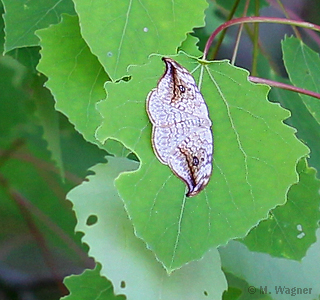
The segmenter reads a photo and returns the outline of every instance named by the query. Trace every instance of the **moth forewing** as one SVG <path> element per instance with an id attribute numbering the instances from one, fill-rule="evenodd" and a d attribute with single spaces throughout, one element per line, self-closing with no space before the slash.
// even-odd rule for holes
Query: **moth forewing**
<path id="1" fill-rule="evenodd" d="M 166 69 L 163 75 L 160 79 L 156 88 L 149 93 L 147 99 L 147 112 L 150 120 L 153 126 L 151 142 L 155 153 L 160 162 L 169 166 L 175 175 L 185 182 L 188 188 L 187 196 L 191 197 L 196 195 L 203 190 L 208 183 L 212 172 L 213 139 L 211 128 L 212 123 L 209 117 L 208 109 L 204 99 L 198 88 L 194 79 L 187 69 L 183 67 L 171 58 L 162 58 L 166 65 Z"/>

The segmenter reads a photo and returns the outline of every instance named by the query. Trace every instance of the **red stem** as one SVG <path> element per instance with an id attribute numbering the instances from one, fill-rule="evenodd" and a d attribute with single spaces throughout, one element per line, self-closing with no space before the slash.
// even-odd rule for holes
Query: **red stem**
<path id="1" fill-rule="evenodd" d="M 280 88 L 295 92 L 296 92 L 310 96 L 320 99 L 320 94 L 315 92 L 310 91 L 302 88 L 295 87 L 291 85 L 290 85 L 275 81 L 261 78 L 250 76 L 248 77 L 251 82 L 257 83 L 261 83 L 266 84 L 271 86 Z"/>
<path id="2" fill-rule="evenodd" d="M 203 55 L 203 59 L 206 60 L 207 55 L 212 43 L 214 39 L 217 35 L 219 33 L 223 30 L 233 25 L 248 23 L 275 23 L 292 25 L 310 29 L 315 30 L 320 32 L 320 26 L 307 22 L 298 21 L 294 20 L 290 20 L 283 18 L 261 17 L 243 17 L 239 18 L 233 19 L 224 23 L 217 28 L 211 35 L 207 41 L 206 45 L 205 46 Z"/>

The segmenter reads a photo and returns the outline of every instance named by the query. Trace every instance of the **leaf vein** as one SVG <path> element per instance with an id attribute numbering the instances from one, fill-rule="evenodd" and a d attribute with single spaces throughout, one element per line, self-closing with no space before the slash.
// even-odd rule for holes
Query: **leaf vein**
<path id="1" fill-rule="evenodd" d="M 179 241 L 181 234 L 182 219 L 185 207 L 186 201 L 186 196 L 184 195 L 180 212 L 178 223 L 178 229 L 175 244 L 173 250 L 173 252 L 170 267 L 172 267 L 174 260 L 176 256 L 176 253 L 178 246 Z"/>
<path id="2" fill-rule="evenodd" d="M 130 11 L 131 11 L 132 1 L 134 0 L 130 0 L 129 3 L 128 9 L 126 15 L 125 23 L 124 26 L 120 40 L 119 46 L 118 49 L 117 57 L 115 67 L 114 74 L 114 78 L 116 75 L 119 63 L 120 57 L 121 52 L 124 39 L 125 33 L 126 33 L 129 19 Z"/>

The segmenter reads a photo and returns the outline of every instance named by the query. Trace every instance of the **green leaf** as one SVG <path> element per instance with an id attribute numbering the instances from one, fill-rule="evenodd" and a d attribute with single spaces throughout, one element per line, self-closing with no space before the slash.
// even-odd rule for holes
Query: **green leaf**
<path id="1" fill-rule="evenodd" d="M 0 210 L 0 224 L 1 230 L 0 237 L 2 248 L 5 244 L 11 251 L 2 258 L 2 266 L 7 266 L 14 269 L 17 274 L 24 274 L 25 278 L 34 280 L 53 279 L 52 271 L 43 258 L 43 253 L 33 234 L 35 230 L 42 238 L 42 245 L 46 250 L 55 269 L 56 275 L 60 278 L 73 270 L 77 270 L 86 266 L 87 258 L 81 244 L 79 235 L 75 236 L 74 231 L 76 221 L 69 204 L 65 199 L 65 190 L 71 186 L 68 180 L 68 185 L 62 184 L 60 177 L 50 163 L 50 154 L 45 148 L 44 142 L 41 138 L 41 130 L 28 122 L 29 135 L 29 139 L 24 139 L 24 146 L 16 149 L 1 167 L 1 176 L 3 184 L 0 190 L 1 205 Z M 19 138 L 27 133 L 19 132 Z"/>
<path id="2" fill-rule="evenodd" d="M 292 84 L 298 87 L 320 93 L 320 61 L 319 54 L 312 50 L 302 42 L 294 37 L 285 38 L 285 39 L 282 43 L 283 58 L 285 65 L 287 71 Z M 318 123 L 320 123 L 320 103 L 319 99 L 309 96 L 300 94 L 301 98 L 313 117 L 315 118 Z"/>
<path id="3" fill-rule="evenodd" d="M 39 50 L 40 52 L 40 47 L 25 47 L 23 48 L 17 48 L 7 53 L 7 55 L 9 55 L 12 57 L 24 66 L 30 71 L 35 74 L 38 73 L 36 69 L 36 67 L 40 59 L 40 55 Z"/>
<path id="4" fill-rule="evenodd" d="M 223 269 L 227 272 L 232 274 L 247 281 L 251 286 L 256 287 L 256 294 L 267 288 L 267 293 L 275 300 L 284 300 L 294 298 L 305 300 L 311 300 L 318 299 L 320 292 L 319 278 L 320 274 L 320 259 L 319 255 L 320 249 L 320 231 L 318 228 L 317 233 L 317 242 L 311 246 L 306 255 L 301 262 L 280 258 L 271 257 L 269 254 L 253 252 L 249 251 L 245 245 L 239 242 L 234 241 L 230 241 L 226 247 L 221 247 L 219 250 L 221 257 Z M 280 292 L 279 287 L 283 288 L 286 287 L 288 294 L 284 291 Z M 252 299 L 248 297 L 245 299 Z M 298 288 L 300 289 L 298 294 Z"/>
<path id="5" fill-rule="evenodd" d="M 115 296 L 113 292 L 113 288 L 111 282 L 106 279 L 100 275 L 101 266 L 98 264 L 94 270 L 86 270 L 80 275 L 73 275 L 65 278 L 64 282 L 71 294 L 67 296 L 60 299 L 63 300 L 115 300 L 123 300 L 126 298 L 123 296 Z"/>
<path id="6" fill-rule="evenodd" d="M 315 232 L 318 227 L 318 222 L 320 219 L 320 210 L 319 212 L 320 198 L 319 192 L 320 186 L 320 182 L 316 178 L 316 171 L 310 167 L 308 169 L 305 158 L 298 163 L 297 169 L 300 178 L 299 182 L 291 187 L 288 193 L 288 200 L 285 205 L 278 207 L 272 211 L 270 219 L 261 222 L 257 228 L 253 229 L 243 241 L 252 251 L 265 252 L 274 256 L 287 258 L 291 259 L 300 260 L 305 256 L 307 250 L 316 240 Z"/>
<path id="7" fill-rule="evenodd" d="M 180 51 L 183 51 L 195 57 L 201 57 L 203 53 L 196 47 L 198 46 L 196 46 L 199 41 L 199 39 L 189 34 L 188 34 L 186 39 L 184 40 L 179 48 Z"/>
<path id="8" fill-rule="evenodd" d="M 48 77 L 46 85 L 51 91 L 56 101 L 55 108 L 67 116 L 70 122 L 75 125 L 75 129 L 81 133 L 88 141 L 102 147 L 94 136 L 96 128 L 101 124 L 101 117 L 95 108 L 96 103 L 105 97 L 104 84 L 109 78 L 96 58 L 92 53 L 81 37 L 77 17 L 73 17 L 64 15 L 62 22 L 47 29 L 39 30 L 37 33 L 41 40 L 41 59 L 37 69 Z"/>
<path id="9" fill-rule="evenodd" d="M 193 262 L 168 276 L 165 270 L 155 258 L 152 252 L 146 248 L 144 243 L 136 237 L 131 223 L 127 216 L 122 202 L 114 185 L 114 181 L 121 172 L 129 172 L 138 168 L 138 163 L 124 158 L 118 158 L 108 157 L 108 163 L 95 165 L 92 170 L 96 175 L 88 176 L 88 180 L 68 193 L 68 197 L 72 202 L 78 221 L 76 229 L 85 233 L 83 241 L 90 246 L 89 255 L 94 257 L 102 266 L 101 275 L 106 276 L 113 283 L 115 294 L 125 294 L 128 299 L 158 299 L 159 295 L 164 299 L 220 299 L 223 292 L 226 288 L 226 282 L 221 267 L 217 250 L 213 249 L 206 254 L 201 261 Z M 96 223 L 92 224 L 95 219 Z"/>
<path id="10" fill-rule="evenodd" d="M 25 69 L 11 57 L 6 56 L 0 58 L 0 93 L 1 97 L 0 106 L 0 120 L 1 136 L 0 140 L 6 143 L 8 143 L 11 137 L 15 136 L 14 132 L 16 131 L 18 127 L 27 122 L 27 104 L 29 97 L 22 89 L 26 74 Z"/>
<path id="11" fill-rule="evenodd" d="M 310 157 L 308 159 L 309 164 L 314 167 L 318 170 L 320 170 L 320 149 L 318 141 L 320 140 L 320 125 L 313 117 L 309 111 L 306 107 L 298 93 L 292 92 L 285 90 L 277 88 L 272 88 L 270 94 L 270 98 L 274 101 L 280 102 L 283 107 L 291 111 L 291 117 L 285 122 L 297 129 L 297 137 L 307 144 L 311 151 Z M 270 79 L 290 84 L 289 81 L 274 75 L 275 74 L 270 74 L 272 75 Z"/>
<path id="12" fill-rule="evenodd" d="M 16 0 L 13 1 L 9 0 L 3 0 L 5 12 L 4 16 L 6 40 L 5 41 L 5 53 L 15 48 L 34 46 L 39 45 L 39 40 L 35 34 L 36 29 L 45 28 L 52 24 L 56 24 L 60 22 L 62 13 L 75 14 L 72 0 L 49 0 L 38 2 L 40 1 Z"/>
<path id="13" fill-rule="evenodd" d="M 66 178 L 73 174 L 77 174 L 78 179 L 75 184 L 79 184 L 82 180 L 88 173 L 88 168 L 89 168 L 97 163 L 105 162 L 105 157 L 106 153 L 105 150 L 99 148 L 95 145 L 86 141 L 74 128 L 68 121 L 64 115 L 60 114 L 59 115 L 60 132 L 61 146 L 61 150 L 63 158 L 64 166 L 68 173 L 66 173 Z M 75 186 L 73 185 L 68 191 Z M 80 182 L 78 181 L 80 178 Z"/>
<path id="14" fill-rule="evenodd" d="M 43 129 L 43 137 L 46 141 L 48 146 L 48 150 L 51 152 L 52 158 L 60 171 L 61 177 L 64 178 L 64 168 L 61 155 L 60 136 L 59 120 L 57 111 L 54 110 L 54 100 L 52 96 L 48 90 L 43 87 L 44 81 L 45 81 L 44 76 L 34 75 L 34 81 L 32 85 L 33 91 L 33 96 L 32 98 L 36 105 L 36 114 L 38 118 Z"/>
<path id="15" fill-rule="evenodd" d="M 260 293 L 260 290 L 253 289 L 246 281 L 233 275 L 234 274 L 226 273 L 226 277 L 228 282 L 228 291 L 224 293 L 223 298 L 223 300 L 249 300 L 247 299 L 254 300 L 272 300 L 274 299 L 270 295 L 262 293 Z"/>
<path id="16" fill-rule="evenodd" d="M 92 51 L 98 58 L 111 78 L 115 80 L 127 74 L 127 66 L 146 63 L 148 56 L 152 53 L 176 53 L 177 46 L 185 39 L 186 33 L 191 32 L 194 27 L 204 26 L 204 11 L 208 3 L 204 0 L 182 0 L 178 1 L 166 0 L 156 1 L 152 0 L 138 1 L 129 0 L 121 1 L 113 1 L 97 0 L 93 2 L 85 0 L 74 0 L 76 9 L 80 19 L 81 31 L 84 38 Z"/>
<path id="17" fill-rule="evenodd" d="M 157 160 L 151 148 L 151 126 L 145 110 L 145 100 L 150 90 L 155 87 L 165 68 L 159 57 L 152 57 L 148 65 L 131 68 L 132 79 L 129 83 L 108 84 L 108 99 L 99 103 L 98 108 L 104 118 L 104 122 L 97 132 L 97 136 L 102 142 L 111 137 L 120 140 L 137 155 L 142 164 L 136 172 L 122 174 L 116 181 L 116 185 L 135 228 L 137 236 L 143 239 L 169 272 L 180 267 L 190 261 L 201 258 L 208 249 L 225 243 L 232 238 L 245 236 L 248 231 L 262 219 L 266 217 L 270 209 L 285 202 L 288 189 L 298 178 L 295 168 L 297 161 L 308 153 L 308 148 L 295 137 L 293 129 L 282 123 L 290 114 L 278 105 L 268 102 L 266 98 L 268 86 L 251 84 L 247 79 L 248 73 L 242 69 L 233 67 L 225 61 L 212 62 L 201 66 L 195 61 L 181 54 L 175 58 L 198 78 L 204 69 L 201 91 L 207 102 L 213 124 L 213 130 L 215 149 L 212 178 L 206 189 L 194 198 L 185 199 L 185 184 L 173 175 L 170 169 Z"/>
<path id="18" fill-rule="evenodd" d="M 122 143 L 116 140 L 108 139 L 104 145 L 104 148 L 107 149 L 108 153 L 115 155 L 113 156 L 122 157 L 126 157 L 130 154 L 132 153 L 129 149 L 125 148 Z"/>
<path id="19" fill-rule="evenodd" d="M 5 43 L 4 34 L 4 22 L 3 18 L 4 10 L 3 5 L 0 0 L 0 16 L 1 14 L 0 23 L 0 52 L 2 55 L 4 48 L 4 41 Z"/>

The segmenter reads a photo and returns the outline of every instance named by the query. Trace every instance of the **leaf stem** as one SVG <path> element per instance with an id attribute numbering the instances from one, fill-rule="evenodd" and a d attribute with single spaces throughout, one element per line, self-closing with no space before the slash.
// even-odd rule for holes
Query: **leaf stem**
<path id="1" fill-rule="evenodd" d="M 300 88 L 287 84 L 271 80 L 257 77 L 251 76 L 249 76 L 248 79 L 252 82 L 256 83 L 260 83 L 269 85 L 273 87 L 281 88 L 287 90 L 300 93 L 300 94 L 304 94 L 315 98 L 320 99 L 320 94 L 312 91 L 301 88 Z"/>
<path id="2" fill-rule="evenodd" d="M 238 51 L 240 40 L 242 33 L 244 24 L 240 24 L 237 34 L 236 40 L 233 53 L 231 60 L 231 64 L 234 65 Z M 250 0 L 246 0 L 246 1 L 243 13 L 243 17 L 245 17 L 247 14 L 248 9 L 250 2 Z"/>
<path id="3" fill-rule="evenodd" d="M 254 31 L 253 48 L 252 63 L 252 67 L 251 72 L 253 76 L 256 76 L 257 74 L 258 57 L 259 49 L 259 23 L 254 23 Z M 259 1 L 257 0 L 255 0 L 255 15 L 258 16 L 259 16 Z"/>
<path id="4" fill-rule="evenodd" d="M 203 60 L 206 60 L 208 53 L 209 50 L 214 39 L 217 35 L 219 33 L 225 29 L 233 25 L 241 24 L 246 23 L 275 23 L 292 25 L 310 29 L 320 32 L 320 26 L 318 25 L 307 22 L 293 20 L 289 20 L 284 18 L 264 17 L 243 17 L 239 18 L 233 19 L 224 23 L 217 28 L 211 35 L 207 41 L 206 45 L 205 46 L 203 56 Z"/>
<path id="5" fill-rule="evenodd" d="M 219 38 L 218 42 L 216 44 L 211 56 L 212 60 L 214 60 L 224 39 L 226 32 L 226 28 L 222 33 L 220 37 Z M 240 0 L 236 0 L 227 18 L 227 22 L 228 21 L 232 19 L 237 8 L 240 2 Z"/>

